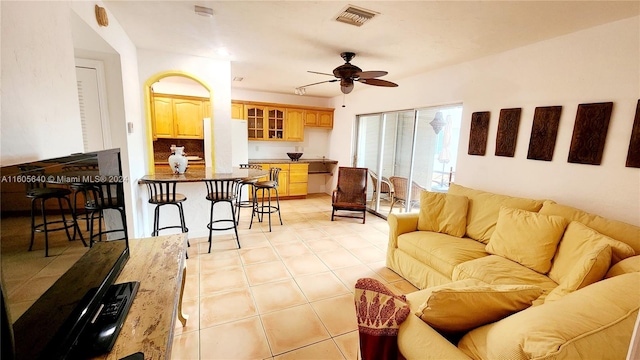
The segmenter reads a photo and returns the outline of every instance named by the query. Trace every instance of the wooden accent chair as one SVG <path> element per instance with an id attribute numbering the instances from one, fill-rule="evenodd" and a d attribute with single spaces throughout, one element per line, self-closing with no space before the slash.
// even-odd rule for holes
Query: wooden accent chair
<path id="1" fill-rule="evenodd" d="M 338 172 L 338 180 L 336 189 L 332 192 L 332 207 L 333 207 L 331 220 L 333 221 L 335 216 L 362 219 L 364 225 L 366 217 L 366 193 L 368 168 L 344 167 L 339 167 Z M 350 215 L 342 215 L 336 214 L 336 211 L 348 211 Z M 362 215 L 353 214 L 353 212 L 360 212 Z"/>
<path id="2" fill-rule="evenodd" d="M 383 176 L 381 179 L 380 190 L 380 195 L 386 194 L 389 201 L 393 202 L 394 190 L 394 186 L 390 183 L 389 179 Z M 369 170 L 369 174 L 371 178 L 372 182 L 373 189 L 373 193 L 371 201 L 371 206 L 372 208 L 375 201 L 376 195 L 377 185 L 379 177 L 375 172 Z"/>
<path id="3" fill-rule="evenodd" d="M 408 199 L 408 178 L 393 176 L 389 178 L 389 179 L 394 189 L 394 195 L 390 207 L 389 214 L 391 213 L 396 203 L 406 204 L 408 200 L 410 203 L 410 209 L 420 204 L 420 196 L 422 191 L 427 190 L 419 185 L 414 181 L 412 182 L 411 193 L 411 199 Z"/>

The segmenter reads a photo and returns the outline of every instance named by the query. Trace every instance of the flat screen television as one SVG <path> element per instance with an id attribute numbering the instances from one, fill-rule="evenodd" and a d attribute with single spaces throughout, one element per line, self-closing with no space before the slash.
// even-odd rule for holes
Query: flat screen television
<path id="1" fill-rule="evenodd" d="M 59 246 L 46 258 L 42 246 L 41 234 L 35 238 L 40 247 L 29 251 L 30 226 L 30 202 L 25 196 L 25 182 L 39 180 L 56 183 L 52 186 L 65 186 L 67 181 L 93 182 L 107 178 L 111 181 L 122 181 L 120 149 L 111 149 L 97 152 L 77 154 L 59 158 L 42 160 L 2 167 L 0 188 L 2 204 L 0 223 L 2 227 L 0 242 L 2 246 L 1 263 L 2 273 L 0 286 L 2 305 L 2 359 L 56 359 L 84 357 L 82 353 L 77 351 L 79 336 L 101 307 L 101 302 L 129 257 L 128 239 L 124 236 L 119 240 L 97 242 L 91 247 L 85 247 L 81 241 L 61 241 Z M 57 263 L 50 275 L 42 276 L 39 283 L 30 287 L 25 272 L 34 271 L 31 267 Z M 84 179 L 74 178 L 72 172 L 82 168 Z M 42 289 L 43 280 L 52 284 L 46 289 Z M 38 176 L 44 177 L 36 179 L 31 169 L 38 169 Z M 35 298 L 29 298 L 30 290 L 38 292 Z"/>

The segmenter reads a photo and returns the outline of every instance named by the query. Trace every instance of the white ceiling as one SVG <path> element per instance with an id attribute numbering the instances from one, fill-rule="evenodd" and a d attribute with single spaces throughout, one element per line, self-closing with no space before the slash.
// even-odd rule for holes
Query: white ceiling
<path id="1" fill-rule="evenodd" d="M 244 77 L 242 82 L 232 82 L 232 88 L 292 94 L 297 86 L 332 79 L 328 76 L 308 73 L 307 70 L 328 73 L 345 62 L 340 58 L 340 52 L 349 51 L 357 53 L 352 63 L 365 70 L 386 70 L 389 74 L 381 78 L 402 85 L 402 79 L 440 67 L 471 60 L 609 22 L 640 14 L 640 2 L 636 1 L 337 1 L 138 1 L 105 0 L 106 8 L 120 23 L 137 47 L 179 53 L 230 60 L 232 77 Z M 379 12 L 377 16 L 359 28 L 333 20 L 349 4 Z M 307 96 L 333 97 L 341 94 L 339 83 L 326 83 L 307 88 Z M 195 15 L 194 5 L 213 8 L 213 18 Z M 229 56 L 218 55 L 221 48 L 227 49 Z M 354 91 L 369 85 L 356 83 Z M 378 88 L 391 93 L 394 88 Z"/>

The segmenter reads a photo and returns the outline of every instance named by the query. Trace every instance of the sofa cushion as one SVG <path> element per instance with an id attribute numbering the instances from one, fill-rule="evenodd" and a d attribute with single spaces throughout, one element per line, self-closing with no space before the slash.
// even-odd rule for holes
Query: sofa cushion
<path id="1" fill-rule="evenodd" d="M 543 289 L 544 293 L 548 293 L 559 285 L 546 276 L 521 265 L 515 262 L 497 255 L 491 255 L 462 263 L 456 266 L 452 274 L 452 280 L 475 279 L 491 284 L 512 284 L 535 285 Z"/>
<path id="2" fill-rule="evenodd" d="M 503 207 L 500 211 L 496 229 L 492 235 L 490 241 L 486 247 L 488 253 L 502 256 L 543 274 L 548 272 L 551 267 L 551 262 L 568 221 L 560 216 L 549 216 L 523 210 Z"/>
<path id="3" fill-rule="evenodd" d="M 627 273 L 636 272 L 640 272 L 640 254 L 632 257 L 627 258 L 617 263 L 610 268 L 604 278 L 608 278 L 616 276 Z"/>
<path id="4" fill-rule="evenodd" d="M 568 274 L 562 278 L 561 282 L 559 282 L 559 286 L 549 293 L 545 299 L 545 303 L 556 300 L 572 292 L 603 279 L 609 268 L 611 260 L 611 247 L 606 244 L 600 244 L 598 247 L 583 255 L 576 263 Z"/>
<path id="5" fill-rule="evenodd" d="M 583 261 L 591 261 L 585 255 L 600 247 L 605 244 L 610 246 L 612 255 L 610 260 L 611 264 L 614 264 L 622 259 L 634 255 L 634 250 L 628 245 L 620 241 L 614 240 L 592 229 L 577 221 L 572 221 L 567 227 L 563 236 L 560 242 L 550 270 L 548 276 L 559 284 L 563 283 L 566 277 L 573 272 L 575 267 L 585 268 L 578 262 Z"/>
<path id="6" fill-rule="evenodd" d="M 459 348 L 469 356 L 476 359 L 625 359 L 640 306 L 640 291 L 628 291 L 637 288 L 640 281 L 640 273 L 630 273 L 600 281 L 570 294 L 559 300 L 541 306 L 531 307 L 494 323 L 480 327 L 469 332 L 458 343 Z"/>
<path id="7" fill-rule="evenodd" d="M 424 264 L 430 267 L 444 275 L 450 277 L 455 266 L 461 263 L 489 255 L 485 251 L 483 244 L 466 238 L 460 238 L 445 234 L 435 232 L 419 231 L 403 234 L 398 237 L 398 248 Z"/>
<path id="8" fill-rule="evenodd" d="M 450 194 L 466 196 L 469 200 L 467 216 L 467 221 L 466 236 L 478 241 L 485 243 L 489 241 L 496 225 L 500 209 L 503 206 L 531 211 L 538 211 L 542 207 L 543 201 L 524 198 L 513 197 L 505 195 L 496 194 L 480 190 L 476 190 L 452 183 L 449 188 L 448 193 Z"/>
<path id="9" fill-rule="evenodd" d="M 422 191 L 420 198 L 420 209 L 418 223 L 418 230 L 425 231 L 431 231 L 448 234 L 453 236 L 460 237 L 464 236 L 466 229 L 466 218 L 468 207 L 468 199 L 464 196 L 426 191 Z"/>
<path id="10" fill-rule="evenodd" d="M 549 200 L 544 202 L 544 204 L 539 212 L 546 215 L 557 215 L 562 216 L 571 221 L 577 221 L 609 237 L 623 242 L 631 246 L 634 250 L 636 254 L 640 254 L 640 227 L 629 224 L 619 221 L 609 219 L 596 215 L 568 206 L 558 204 Z"/>
<path id="11" fill-rule="evenodd" d="M 532 285 L 493 285 L 487 284 L 468 286 L 459 286 L 455 283 L 426 289 L 430 294 L 415 314 L 432 327 L 446 334 L 465 332 L 485 324 L 499 320 L 511 314 L 531 306 L 532 302 L 542 294 L 542 289 Z"/>

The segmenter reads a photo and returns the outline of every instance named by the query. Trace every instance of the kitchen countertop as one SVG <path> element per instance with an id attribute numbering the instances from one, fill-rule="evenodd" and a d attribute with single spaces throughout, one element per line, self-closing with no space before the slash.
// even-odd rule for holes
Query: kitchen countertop
<path id="1" fill-rule="evenodd" d="M 302 158 L 297 161 L 293 161 L 287 158 L 288 159 L 250 159 L 249 162 L 251 164 L 262 164 L 267 163 L 278 164 L 280 163 L 285 164 L 306 163 L 310 164 L 314 163 L 337 164 L 339 161 L 328 159 L 306 159 Z"/>

